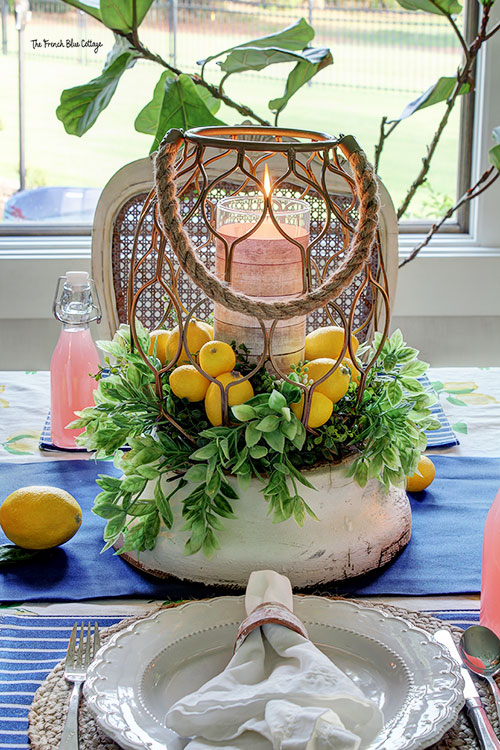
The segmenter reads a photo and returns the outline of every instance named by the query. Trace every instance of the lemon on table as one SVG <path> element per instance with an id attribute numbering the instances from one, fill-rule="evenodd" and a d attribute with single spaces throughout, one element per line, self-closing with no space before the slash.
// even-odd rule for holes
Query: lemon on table
<path id="1" fill-rule="evenodd" d="M 211 382 L 208 388 L 205 399 L 205 409 L 207 417 L 213 426 L 220 426 L 222 422 L 221 393 L 219 386 L 215 383 Z M 254 393 L 252 386 L 248 380 L 229 388 L 227 393 L 228 397 L 228 405 L 233 406 L 241 404 L 253 397 Z M 216 378 L 225 388 L 229 383 L 241 379 L 240 373 L 234 372 L 227 372 L 220 375 Z"/>
<path id="2" fill-rule="evenodd" d="M 213 338 L 213 331 L 212 327 L 202 321 L 195 320 L 191 320 L 188 326 L 187 339 L 188 349 L 194 360 L 204 344 Z M 172 330 L 167 343 L 167 355 L 170 362 L 176 356 L 179 340 L 179 326 L 175 326 Z M 178 359 L 177 364 L 190 364 L 184 347 L 183 346 Z"/>
<path id="3" fill-rule="evenodd" d="M 330 419 L 333 409 L 333 402 L 325 395 L 315 390 L 312 396 L 310 411 L 307 424 L 312 430 L 323 425 Z M 296 403 L 292 403 L 290 406 L 293 412 L 298 419 L 302 418 L 304 407 L 304 395 L 302 395 L 300 401 Z"/>
<path id="4" fill-rule="evenodd" d="M 204 399 L 208 388 L 211 382 L 206 378 L 192 365 L 181 365 L 173 370 L 169 377 L 169 384 L 174 394 L 180 398 L 186 398 L 191 402 L 196 402 Z"/>
<path id="5" fill-rule="evenodd" d="M 204 344 L 200 350 L 198 360 L 200 367 L 209 375 L 216 378 L 218 375 L 232 371 L 236 363 L 236 358 L 235 353 L 231 346 L 224 342 L 213 340 Z"/>
<path id="6" fill-rule="evenodd" d="M 59 488 L 47 486 L 28 486 L 16 490 L 7 496 L 0 507 L 0 524 L 6 536 L 15 544 L 26 549 L 48 549 L 62 544 L 70 539 L 78 530 L 82 521 L 81 507 L 72 495 Z"/>
<path id="7" fill-rule="evenodd" d="M 150 332 L 150 343 L 148 353 L 151 357 L 153 355 L 155 342 L 156 344 L 156 355 L 162 365 L 165 365 L 167 361 L 167 345 L 171 332 L 163 329 L 158 329 Z"/>
<path id="8" fill-rule="evenodd" d="M 412 476 L 407 477 L 406 490 L 412 492 L 417 492 L 426 489 L 432 482 L 435 476 L 435 467 L 432 461 L 427 456 L 422 455 L 418 463 L 416 472 Z"/>
<path id="9" fill-rule="evenodd" d="M 328 377 L 316 387 L 314 393 L 320 393 L 328 397 L 334 403 L 340 400 L 347 392 L 350 382 L 349 370 L 341 365 Z M 323 357 L 308 362 L 306 366 L 308 370 L 307 378 L 315 382 L 328 373 L 334 366 L 336 362 L 334 359 Z"/>
<path id="10" fill-rule="evenodd" d="M 345 332 L 343 328 L 336 326 L 328 326 L 318 328 L 307 335 L 305 341 L 305 359 L 310 360 L 326 357 L 338 359 L 342 351 L 344 343 Z M 359 342 L 355 336 L 351 334 L 351 345 L 354 355 L 359 347 Z M 347 349 L 345 354 L 349 355 L 349 349 Z"/>

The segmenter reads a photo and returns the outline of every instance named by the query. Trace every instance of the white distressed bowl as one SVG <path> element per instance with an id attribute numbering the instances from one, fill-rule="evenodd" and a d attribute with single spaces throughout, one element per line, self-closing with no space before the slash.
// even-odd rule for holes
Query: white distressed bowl
<path id="1" fill-rule="evenodd" d="M 364 488 L 345 475 L 351 459 L 340 463 L 306 471 L 308 479 L 318 489 L 312 490 L 300 485 L 301 495 L 318 516 L 319 522 L 308 516 L 302 528 L 292 519 L 276 525 L 267 514 L 268 506 L 261 492 L 263 484 L 254 478 L 244 494 L 233 477 L 228 478 L 238 493 L 240 499 L 231 501 L 237 519 L 223 519 L 225 529 L 217 533 L 221 548 L 208 560 L 201 551 L 191 556 L 184 556 L 184 546 L 190 534 L 180 530 L 183 526 L 181 498 L 190 490 L 186 488 L 175 495 L 171 503 L 174 519 L 172 530 L 162 527 L 154 550 L 137 553 L 126 553 L 122 556 L 133 565 L 158 577 L 173 576 L 203 583 L 233 586 L 246 586 L 250 572 L 257 569 L 272 569 L 288 576 L 294 587 L 306 587 L 354 577 L 385 565 L 405 547 L 411 536 L 411 509 L 404 489 L 391 488 L 387 495 L 378 480 L 370 480 Z M 152 482 L 144 491 L 144 497 L 152 497 L 153 486 Z"/>

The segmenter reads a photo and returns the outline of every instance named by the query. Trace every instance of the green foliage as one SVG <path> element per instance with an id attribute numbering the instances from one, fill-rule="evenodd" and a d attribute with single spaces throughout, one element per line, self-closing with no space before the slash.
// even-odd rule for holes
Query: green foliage
<path id="1" fill-rule="evenodd" d="M 41 554 L 42 550 L 31 550 L 22 548 L 16 545 L 4 544 L 6 545 L 0 545 L 0 567 L 7 567 L 12 565 L 26 562 L 35 558 Z"/>
<path id="2" fill-rule="evenodd" d="M 209 107 L 214 108 L 213 102 L 217 102 L 212 96 L 207 103 L 207 98 L 202 96 L 200 88 L 194 84 L 190 76 L 184 74 L 177 76 L 169 71 L 163 71 L 154 91 L 153 98 L 141 111 L 136 118 L 135 127 L 137 131 L 155 135 L 150 153 L 154 152 L 158 147 L 163 136 L 168 129 L 174 127 L 185 130 L 197 126 L 224 125 L 224 122 L 216 118 Z"/>
<path id="3" fill-rule="evenodd" d="M 420 10 L 431 13 L 442 15 L 449 15 L 461 13 L 462 7 L 458 1 L 459 0 L 398 0 L 400 5 L 407 10 Z"/>
<path id="4" fill-rule="evenodd" d="M 135 120 L 135 129 L 155 137 L 150 151 L 155 151 L 167 131 L 171 128 L 188 129 L 194 127 L 226 124 L 214 116 L 223 100 L 241 114 L 247 115 L 252 112 L 243 105 L 239 105 L 224 93 L 223 84 L 229 76 L 250 70 L 261 70 L 276 63 L 293 63 L 283 96 L 269 101 L 269 108 L 275 112 L 276 120 L 291 98 L 300 88 L 323 68 L 334 62 L 329 49 L 309 47 L 309 43 L 315 35 L 312 28 L 303 18 L 283 30 L 221 51 L 200 62 L 202 75 L 186 75 L 143 46 L 138 37 L 138 29 L 153 0 L 103 0 L 83 3 L 78 0 L 64 0 L 97 19 L 115 33 L 115 46 L 109 55 L 101 75 L 86 84 L 63 91 L 56 113 L 68 133 L 81 136 L 93 125 L 99 115 L 108 105 L 124 72 L 142 58 L 156 62 L 164 68 L 155 87 L 152 98 L 141 110 Z M 206 81 L 204 76 L 206 64 L 217 59 L 222 78 L 217 86 Z M 267 122 L 261 118 L 253 117 L 261 122 Z"/>
<path id="5" fill-rule="evenodd" d="M 60 104 L 56 110 L 56 116 L 63 122 L 66 132 L 74 135 L 81 136 L 90 129 L 97 119 L 99 115 L 108 105 L 124 72 L 135 64 L 139 56 L 122 37 L 117 37 L 115 44 L 108 56 L 101 75 L 86 84 L 62 91 Z"/>
<path id="6" fill-rule="evenodd" d="M 286 106 L 293 95 L 307 82 L 317 74 L 320 70 L 333 63 L 333 58 L 330 51 L 326 48 L 317 48 L 319 49 L 304 50 L 303 55 L 303 60 L 299 61 L 290 73 L 287 80 L 284 93 L 282 97 L 271 100 L 268 105 L 269 109 L 276 112 L 276 119 Z"/>
<path id="7" fill-rule="evenodd" d="M 99 0 L 88 0 L 88 2 L 84 3 L 79 0 L 63 0 L 68 4 L 92 16 L 98 20 L 102 22 L 102 19 Z"/>
<path id="8" fill-rule="evenodd" d="M 153 1 L 153 0 L 119 0 L 100 0 L 100 8 L 102 21 L 110 30 L 126 32 L 136 30 L 143 20 Z"/>
<path id="9" fill-rule="evenodd" d="M 497 145 L 492 147 L 489 152 L 489 160 L 500 172 L 500 125 L 493 130 L 492 135 L 494 140 Z"/>
<path id="10" fill-rule="evenodd" d="M 123 473 L 122 478 L 100 476 L 98 483 L 102 490 L 95 500 L 94 512 L 107 520 L 104 551 L 124 536 L 120 552 L 153 549 L 162 521 L 168 529 L 175 523 L 170 501 L 177 493 L 182 508 L 183 530 L 189 532 L 185 554 L 203 553 L 209 557 L 218 547 L 217 535 L 234 516 L 233 505 L 238 498 L 236 482 L 244 492 L 253 477 L 262 482 L 262 492 L 274 524 L 293 519 L 301 526 L 313 512 L 301 496 L 300 485 L 314 489 L 303 470 L 326 462 L 331 463 L 352 456 L 349 473 L 362 486 L 375 477 L 388 489 L 390 485 L 404 486 L 405 476 L 413 474 L 426 442 L 424 430 L 440 427 L 428 409 L 435 400 L 418 380 L 428 366 L 417 358 L 418 352 L 405 344 L 399 329 L 386 341 L 374 366 L 368 371 L 365 391 L 360 402 L 355 383 L 336 405 L 329 421 L 315 431 L 307 431 L 289 407 L 300 400 L 302 392 L 298 384 L 306 379 L 306 367 L 299 364 L 289 378 L 294 382 L 282 381 L 263 370 L 251 379 L 256 395 L 245 403 L 231 408 L 232 425 L 211 427 L 200 404 L 177 398 L 164 382 L 162 404 L 154 390 L 154 375 L 137 353 L 131 351 L 129 327 L 121 326 L 112 342 L 97 342 L 108 357 L 109 377 L 99 379 L 94 406 L 82 411 L 73 426 L 86 428 L 77 441 L 103 458 L 114 454 L 114 463 Z M 372 360 L 381 342 L 381 334 L 376 334 L 372 345 L 361 347 L 358 355 Z M 236 359 L 240 372 L 249 372 L 248 350 L 241 346 Z M 164 415 L 166 411 L 187 433 L 195 436 L 196 444 L 188 440 Z M 136 322 L 142 348 L 148 350 L 149 334 Z M 151 365 L 161 365 L 152 355 Z M 127 443 L 127 453 L 118 449 Z"/>
<path id="11" fill-rule="evenodd" d="M 440 77 L 437 82 L 430 87 L 422 94 L 418 98 L 407 105 L 397 120 L 399 121 L 407 118 L 419 110 L 447 100 L 453 92 L 457 84 L 456 77 Z M 461 95 L 469 93 L 471 89 L 470 84 L 466 83 L 461 86 L 459 93 Z"/>

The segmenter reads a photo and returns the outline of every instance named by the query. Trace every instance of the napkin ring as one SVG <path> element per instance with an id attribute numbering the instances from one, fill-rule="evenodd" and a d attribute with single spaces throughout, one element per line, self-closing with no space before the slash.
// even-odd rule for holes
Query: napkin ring
<path id="1" fill-rule="evenodd" d="M 241 623 L 238 629 L 233 654 L 238 649 L 252 630 L 266 624 L 271 623 L 278 624 L 288 628 L 308 639 L 308 634 L 303 624 L 297 616 L 290 610 L 286 606 L 272 602 L 264 602 L 253 610 Z"/>

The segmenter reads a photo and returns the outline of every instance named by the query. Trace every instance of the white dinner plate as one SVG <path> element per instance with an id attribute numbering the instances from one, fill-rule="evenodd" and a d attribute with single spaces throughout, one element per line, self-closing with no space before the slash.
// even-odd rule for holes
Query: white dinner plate
<path id="1" fill-rule="evenodd" d="M 104 732 L 126 750 L 177 750 L 180 740 L 164 723 L 167 710 L 179 698 L 195 690 L 223 669 L 231 658 L 237 627 L 245 616 L 244 597 L 221 597 L 210 600 L 193 602 L 159 612 L 117 633 L 101 648 L 89 669 L 84 693 L 98 723 Z M 295 612 L 305 625 L 312 641 L 359 686 L 367 698 L 374 700 L 382 710 L 385 721 L 383 729 L 370 746 L 370 750 L 422 750 L 437 741 L 455 722 L 463 703 L 463 681 L 458 668 L 441 646 L 426 632 L 382 610 L 343 600 L 332 600 L 314 596 L 294 597 Z"/>

